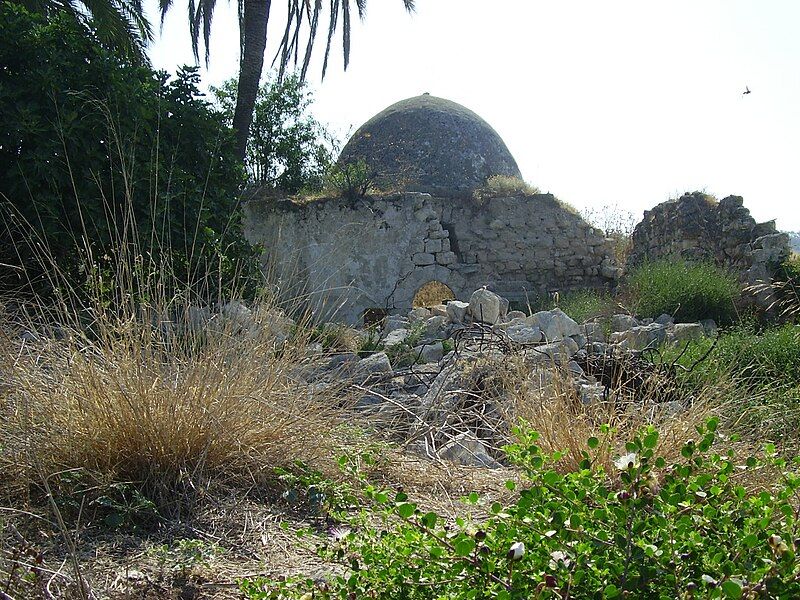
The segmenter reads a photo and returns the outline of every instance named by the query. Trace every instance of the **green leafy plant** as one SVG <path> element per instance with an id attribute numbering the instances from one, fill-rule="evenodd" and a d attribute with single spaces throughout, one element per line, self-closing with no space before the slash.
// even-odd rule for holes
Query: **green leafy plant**
<path id="1" fill-rule="evenodd" d="M 224 554 L 225 550 L 215 542 L 209 542 L 199 539 L 179 539 L 171 544 L 164 544 L 155 547 L 149 552 L 157 558 L 162 569 L 167 569 L 184 579 L 197 570 L 209 568 L 215 558 Z"/>
<path id="2" fill-rule="evenodd" d="M 360 160 L 352 163 L 343 164 L 335 163 L 329 169 L 326 176 L 326 182 L 325 187 L 335 194 L 345 198 L 353 200 L 361 198 L 367 194 L 374 182 L 374 175 L 370 168 L 364 160 Z"/>
<path id="3" fill-rule="evenodd" d="M 313 100 L 306 84 L 296 76 L 290 76 L 280 80 L 269 80 L 259 88 L 247 145 L 246 165 L 249 177 L 254 184 L 270 186 L 288 194 L 316 192 L 323 188 L 325 172 L 329 169 L 338 145 L 322 124 L 307 112 Z M 236 104 L 237 80 L 231 79 L 218 88 L 211 87 L 212 92 L 221 108 L 227 124 L 232 127 Z"/>
<path id="4" fill-rule="evenodd" d="M 390 492 L 365 484 L 363 491 L 374 520 L 366 511 L 353 521 L 351 529 L 324 541 L 319 552 L 327 560 L 340 563 L 344 569 L 322 583 L 301 577 L 278 581 L 259 579 L 240 582 L 247 598 L 449 598 L 454 599 L 491 598 L 504 600 L 538 598 L 788 598 L 800 595 L 800 563 L 797 556 L 798 525 L 796 508 L 800 481 L 791 464 L 776 456 L 774 447 L 766 445 L 763 458 L 737 458 L 732 450 L 718 450 L 718 420 L 711 418 L 682 448 L 681 459 L 669 465 L 659 454 L 659 434 L 651 427 L 632 438 L 614 462 L 615 473 L 606 473 L 591 457 L 605 444 L 597 437 L 588 438 L 581 468 L 564 474 L 558 469 L 561 453 L 543 454 L 535 432 L 517 431 L 519 442 L 507 449 L 509 456 L 524 469 L 527 479 L 522 485 L 509 481 L 507 487 L 518 494 L 515 503 L 505 506 L 495 502 L 485 507 L 490 516 L 481 523 L 458 517 L 454 523 L 412 501 L 403 491 Z M 740 481 L 743 474 L 765 468 L 773 469 L 778 479 L 773 489 L 750 493 Z M 472 493 L 464 500 L 471 504 L 481 504 L 480 495 Z"/>
<path id="5" fill-rule="evenodd" d="M 739 287 L 733 275 L 709 263 L 665 259 L 655 262 L 642 264 L 634 269 L 627 278 L 626 289 L 633 309 L 638 315 L 646 317 L 656 317 L 665 313 L 673 316 L 676 320 L 685 322 L 711 318 L 719 324 L 730 324 L 736 316 L 735 302 L 739 296 Z"/>
<path id="6" fill-rule="evenodd" d="M 404 340 L 385 349 L 385 351 L 392 365 L 399 366 L 409 366 L 418 360 L 417 352 L 413 349 L 419 345 L 426 331 L 426 326 L 424 321 L 417 321 L 410 325 L 409 333 Z"/>
<path id="7" fill-rule="evenodd" d="M 324 476 L 322 472 L 298 460 L 291 468 L 277 468 L 276 473 L 283 487 L 282 497 L 289 505 L 294 507 L 303 506 L 315 515 L 328 517 L 331 513 L 338 514 L 354 505 L 356 498 L 352 489 L 347 483 L 334 482 Z"/>
<path id="8" fill-rule="evenodd" d="M 37 293 L 53 292 L 56 268 L 75 286 L 85 285 L 93 269 L 114 271 L 117 262 L 137 254 L 141 280 L 158 276 L 163 269 L 175 274 L 177 280 L 208 287 L 225 287 L 234 277 L 256 272 L 253 249 L 241 234 L 240 194 L 244 180 L 242 165 L 236 160 L 233 134 L 220 114 L 201 95 L 197 68 L 181 68 L 174 78 L 116 55 L 90 36 L 69 15 L 55 14 L 48 19 L 5 1 L 0 7 L 0 163 L 0 195 L 3 226 L 0 238 L 0 262 L 13 267 L 4 270 L 0 286 L 13 290 L 32 285 Z"/>

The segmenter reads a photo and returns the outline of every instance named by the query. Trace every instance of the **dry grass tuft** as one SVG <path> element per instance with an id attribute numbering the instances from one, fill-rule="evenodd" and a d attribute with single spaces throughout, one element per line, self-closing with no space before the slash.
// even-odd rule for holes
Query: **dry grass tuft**
<path id="1" fill-rule="evenodd" d="M 539 433 L 538 444 L 545 453 L 562 452 L 563 456 L 557 467 L 564 471 L 578 470 L 588 448 L 587 441 L 590 437 L 597 437 L 601 443 L 592 453 L 594 460 L 608 472 L 614 472 L 613 460 L 625 452 L 624 444 L 650 424 L 660 432 L 656 455 L 664 457 L 668 463 L 680 459 L 680 451 L 685 442 L 696 435 L 695 428 L 716 412 L 722 410 L 725 394 L 724 383 L 695 395 L 693 401 L 676 414 L 672 405 L 661 403 L 656 395 L 658 390 L 653 386 L 646 397 L 634 397 L 623 389 L 610 390 L 607 401 L 583 404 L 575 391 L 571 378 L 566 373 L 555 371 L 555 376 L 542 379 L 534 374 L 526 378 L 515 375 L 516 383 L 509 382 L 504 388 L 511 391 L 506 418 L 512 422 L 524 422 L 528 429 Z M 606 433 L 603 426 L 609 426 Z"/>
<path id="2" fill-rule="evenodd" d="M 188 310 L 181 319 L 167 323 L 146 314 L 117 319 L 105 314 L 90 331 L 67 327 L 61 340 L 40 337 L 35 341 L 4 340 L 1 359 L 7 366 L 5 376 L 10 390 L 2 406 L 0 442 L 3 471 L 28 482 L 66 470 L 79 469 L 101 480 L 138 483 L 143 493 L 167 509 L 191 496 L 202 495 L 212 483 L 247 481 L 254 485 L 271 476 L 275 466 L 285 466 L 298 459 L 311 463 L 332 451 L 332 432 L 341 421 L 339 389 L 334 386 L 321 393 L 302 380 L 303 371 L 314 366 L 301 344 L 284 343 L 271 327 L 278 313 L 267 305 L 254 311 L 253 322 L 245 329 L 236 319 L 222 319 L 201 330 L 191 324 Z"/>

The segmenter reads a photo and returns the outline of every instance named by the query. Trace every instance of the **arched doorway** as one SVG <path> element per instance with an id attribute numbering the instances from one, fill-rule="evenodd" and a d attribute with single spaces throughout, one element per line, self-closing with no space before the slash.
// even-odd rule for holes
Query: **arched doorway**
<path id="1" fill-rule="evenodd" d="M 454 292 L 445 284 L 437 280 L 433 280 L 425 284 L 418 289 L 412 301 L 412 308 L 425 307 L 429 307 L 439 305 L 456 298 Z"/>

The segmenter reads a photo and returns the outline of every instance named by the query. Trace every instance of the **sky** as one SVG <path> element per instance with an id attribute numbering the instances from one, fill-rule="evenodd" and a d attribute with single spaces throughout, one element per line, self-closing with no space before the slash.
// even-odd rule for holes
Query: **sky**
<path id="1" fill-rule="evenodd" d="M 308 77 L 315 97 L 311 113 L 343 139 L 376 113 L 396 101 L 426 92 L 458 102 L 479 114 L 503 137 L 527 182 L 593 214 L 631 213 L 638 222 L 643 211 L 687 191 L 702 190 L 719 198 L 740 194 L 756 221 L 776 219 L 779 230 L 800 230 L 800 0 L 674 0 L 665 3 L 636 0 L 418 0 L 415 14 L 406 14 L 401 0 L 369 0 L 365 21 L 353 23 L 350 66 L 342 70 L 340 36 L 325 81 L 320 81 L 322 57 L 316 56 Z M 213 23 L 210 64 L 200 70 L 206 85 L 216 85 L 238 73 L 239 44 L 236 3 L 219 2 Z M 180 64 L 194 64 L 186 15 L 188 7 L 177 0 L 149 51 L 154 66 L 173 72 Z M 284 3 L 277 2 L 268 33 L 268 61 L 273 57 L 285 22 Z M 155 0 L 144 0 L 154 22 L 158 22 Z"/>

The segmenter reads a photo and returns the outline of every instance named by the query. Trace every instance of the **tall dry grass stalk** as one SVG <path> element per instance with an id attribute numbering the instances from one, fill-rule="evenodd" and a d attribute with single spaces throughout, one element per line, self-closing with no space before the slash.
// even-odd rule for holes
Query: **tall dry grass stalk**
<path id="1" fill-rule="evenodd" d="M 259 482 L 277 466 L 287 466 L 294 460 L 314 461 L 332 451 L 334 428 L 342 421 L 335 387 L 321 393 L 303 380 L 303 370 L 314 367 L 300 344 L 280 344 L 272 325 L 279 316 L 273 308 L 260 306 L 255 312 L 253 325 L 244 330 L 237 321 L 221 319 L 200 331 L 187 320 L 169 325 L 146 318 L 95 321 L 92 337 L 77 329 L 65 329 L 62 340 L 40 337 L 35 341 L 3 340 L 2 349 L 7 386 L 0 438 L 5 469 L 35 481 L 37 465 L 47 474 L 78 468 L 102 479 L 136 482 L 146 494 L 163 506 L 180 500 L 184 493 L 202 493 L 213 483 L 238 481 Z"/>
<path id="2" fill-rule="evenodd" d="M 75 254 L 86 279 L 81 286 L 61 271 L 43 236 L 32 223 L 27 246 L 35 250 L 36 273 L 43 273 L 54 293 L 46 298 L 35 295 L 40 286 L 21 273 L 21 293 L 5 299 L 13 309 L 0 315 L 0 485 L 14 495 L 36 486 L 38 477 L 77 471 L 98 482 L 130 482 L 163 507 L 179 507 L 186 498 L 204 493 L 214 483 L 259 483 L 278 466 L 286 466 L 297 460 L 312 462 L 331 453 L 336 429 L 342 421 L 343 386 L 329 385 L 322 392 L 303 377 L 320 359 L 305 354 L 309 316 L 300 293 L 287 298 L 279 284 L 265 280 L 261 296 L 247 309 L 240 304 L 225 312 L 225 303 L 238 297 L 236 272 L 231 285 L 221 286 L 222 264 L 206 273 L 175 274 L 170 240 L 161 238 L 158 231 L 139 231 L 129 193 L 125 211 L 107 211 L 115 243 L 100 257 L 87 231 L 75 232 Z M 214 266 L 213 260 L 192 262 L 194 257 L 216 257 L 220 263 L 228 258 L 198 244 L 181 256 L 191 264 Z M 114 148 L 125 171 L 129 167 L 120 140 L 116 140 Z M 301 316 L 296 324 L 285 316 L 289 311 Z"/>
<path id="3" fill-rule="evenodd" d="M 659 432 L 659 440 L 655 453 L 670 462 L 680 459 L 680 450 L 687 440 L 696 436 L 696 427 L 713 414 L 723 411 L 729 397 L 730 386 L 723 381 L 714 387 L 709 386 L 693 395 L 693 400 L 680 407 L 662 401 L 658 386 L 653 386 L 638 394 L 632 394 L 621 387 L 609 390 L 608 400 L 582 404 L 569 374 L 555 370 L 556 375 L 543 386 L 526 377 L 507 387 L 511 391 L 506 418 L 514 422 L 524 421 L 527 428 L 539 433 L 538 444 L 545 453 L 562 452 L 564 457 L 558 464 L 558 468 L 567 471 L 578 470 L 588 448 L 587 442 L 590 437 L 597 437 L 601 443 L 592 453 L 594 460 L 608 472 L 614 472 L 613 460 L 625 452 L 625 443 L 652 424 Z"/>

